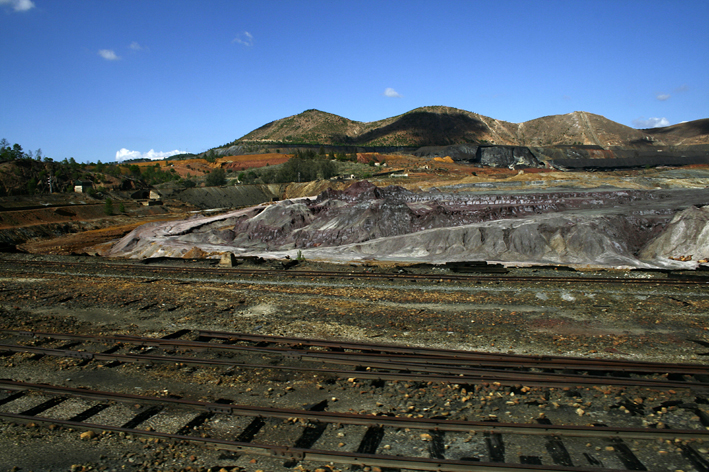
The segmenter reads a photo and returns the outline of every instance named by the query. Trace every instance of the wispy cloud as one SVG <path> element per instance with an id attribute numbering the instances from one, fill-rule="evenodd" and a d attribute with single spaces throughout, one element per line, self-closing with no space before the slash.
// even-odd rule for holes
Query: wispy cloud
<path id="1" fill-rule="evenodd" d="M 660 101 L 664 101 L 668 100 L 671 96 L 670 94 L 663 94 L 661 93 L 656 95 L 656 99 Z"/>
<path id="2" fill-rule="evenodd" d="M 404 97 L 395 90 L 396 89 L 391 88 L 386 88 L 383 94 L 384 96 L 392 98 L 401 98 Z"/>
<path id="3" fill-rule="evenodd" d="M 105 59 L 111 61 L 119 60 L 121 58 L 112 50 L 106 49 L 102 49 L 98 51 L 98 54 Z"/>
<path id="4" fill-rule="evenodd" d="M 121 161 L 135 159 L 143 159 L 158 160 L 166 158 L 175 155 L 184 153 L 184 151 L 175 150 L 166 152 L 157 152 L 152 149 L 148 152 L 142 153 L 139 151 L 132 151 L 125 148 L 121 148 L 116 154 L 116 161 Z"/>
<path id="5" fill-rule="evenodd" d="M 232 40 L 232 43 L 236 43 L 241 44 L 245 46 L 251 46 L 254 44 L 254 40 L 253 35 L 248 32 L 249 31 L 245 31 L 236 36 L 237 37 Z"/>
<path id="6" fill-rule="evenodd" d="M 138 51 L 143 49 L 143 48 L 138 42 L 134 41 L 130 44 L 129 48 L 132 50 Z"/>
<path id="7" fill-rule="evenodd" d="M 683 84 L 675 89 L 676 94 L 677 93 L 681 93 L 689 91 L 689 87 L 687 84 Z"/>
<path id="8" fill-rule="evenodd" d="M 0 5 L 10 5 L 15 12 L 22 12 L 27 11 L 35 7 L 34 1 L 30 0 L 0 0 Z"/>
<path id="9" fill-rule="evenodd" d="M 644 117 L 640 117 L 640 118 L 633 120 L 632 123 L 634 127 L 643 129 L 652 128 L 665 127 L 670 125 L 669 121 L 664 117 L 660 118 L 654 117 L 646 119 Z"/>

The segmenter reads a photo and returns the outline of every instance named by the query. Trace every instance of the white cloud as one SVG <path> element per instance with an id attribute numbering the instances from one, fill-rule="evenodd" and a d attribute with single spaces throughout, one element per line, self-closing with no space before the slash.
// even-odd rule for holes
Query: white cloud
<path id="1" fill-rule="evenodd" d="M 254 40 L 253 35 L 248 32 L 249 31 L 243 31 L 245 32 L 239 34 L 233 41 L 232 39 L 232 43 L 238 43 L 247 46 L 251 46 L 254 44 Z"/>
<path id="2" fill-rule="evenodd" d="M 121 161 L 135 159 L 143 159 L 158 160 L 166 158 L 175 155 L 184 153 L 184 151 L 176 150 L 165 152 L 157 152 L 152 149 L 146 153 L 142 153 L 138 151 L 132 151 L 125 148 L 121 148 L 116 154 L 116 161 Z"/>
<path id="3" fill-rule="evenodd" d="M 11 5 L 14 11 L 19 12 L 27 11 L 35 7 L 35 5 L 32 0 L 0 0 L 0 5 Z"/>
<path id="4" fill-rule="evenodd" d="M 646 119 L 643 117 L 641 117 L 632 121 L 633 126 L 637 128 L 645 129 L 650 128 L 654 128 L 670 126 L 669 121 L 665 117 L 659 118 L 655 117 Z"/>
<path id="5" fill-rule="evenodd" d="M 129 45 L 130 49 L 138 51 L 143 49 L 143 48 L 138 42 L 134 41 Z"/>
<path id="6" fill-rule="evenodd" d="M 98 54 L 105 59 L 111 61 L 119 60 L 120 58 L 113 50 L 105 49 L 101 49 L 103 50 L 99 50 Z"/>
<path id="7" fill-rule="evenodd" d="M 397 92 L 392 88 L 386 88 L 384 92 L 384 96 L 392 98 L 402 98 L 402 95 Z"/>
<path id="8" fill-rule="evenodd" d="M 656 97 L 656 99 L 660 101 L 664 101 L 668 100 L 671 96 L 670 94 L 658 94 Z"/>

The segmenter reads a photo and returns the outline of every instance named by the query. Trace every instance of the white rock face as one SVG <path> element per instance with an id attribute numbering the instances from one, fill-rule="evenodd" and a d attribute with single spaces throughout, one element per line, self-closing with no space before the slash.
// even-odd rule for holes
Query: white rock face
<path id="1" fill-rule="evenodd" d="M 685 258 L 690 255 L 694 261 L 709 259 L 709 205 L 700 208 L 691 207 L 675 215 L 662 234 L 649 243 L 640 254 L 642 259 Z"/>

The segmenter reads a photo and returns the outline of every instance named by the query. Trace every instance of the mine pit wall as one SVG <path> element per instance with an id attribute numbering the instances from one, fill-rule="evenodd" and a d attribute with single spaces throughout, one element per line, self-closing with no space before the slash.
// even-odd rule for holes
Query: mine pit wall
<path id="1" fill-rule="evenodd" d="M 423 147 L 414 152 L 415 156 L 430 158 L 448 156 L 456 162 L 489 167 L 539 167 L 548 166 L 571 170 L 592 169 L 614 169 L 665 166 L 679 166 L 699 164 L 709 164 L 709 146 L 664 147 L 654 146 L 640 146 L 635 149 L 613 147 L 609 148 L 588 145 L 543 147 L 508 146 L 461 144 L 460 145 Z"/>

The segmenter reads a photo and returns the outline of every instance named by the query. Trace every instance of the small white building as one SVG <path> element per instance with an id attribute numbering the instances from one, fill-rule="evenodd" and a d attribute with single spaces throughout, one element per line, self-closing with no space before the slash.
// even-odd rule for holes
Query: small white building
<path id="1" fill-rule="evenodd" d="M 83 193 L 87 192 L 90 188 L 93 188 L 93 183 L 89 181 L 75 181 L 74 184 L 74 192 L 77 193 Z"/>

